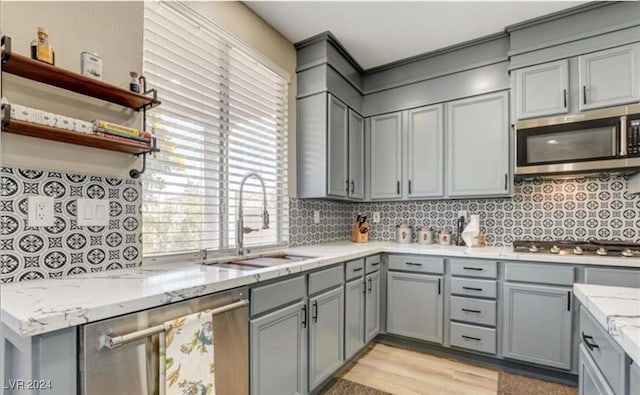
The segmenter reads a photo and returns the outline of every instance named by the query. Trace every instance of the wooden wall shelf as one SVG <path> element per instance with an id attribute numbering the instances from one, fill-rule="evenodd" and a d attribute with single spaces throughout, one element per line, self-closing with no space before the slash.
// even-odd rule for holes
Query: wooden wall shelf
<path id="1" fill-rule="evenodd" d="M 31 59 L 25 56 L 13 53 L 3 53 L 3 60 L 2 71 L 32 80 L 78 93 L 133 109 L 137 111 L 146 108 L 155 107 L 161 103 L 153 97 L 138 94 L 107 83 L 90 78 L 64 69 Z"/>
<path id="2" fill-rule="evenodd" d="M 119 141 L 95 135 L 71 131 L 64 129 L 56 128 L 12 119 L 7 126 L 3 127 L 3 132 L 56 141 L 90 147 L 120 152 L 137 155 L 152 152 L 153 148 L 150 146 L 145 146 L 132 142 L 127 142 Z"/>

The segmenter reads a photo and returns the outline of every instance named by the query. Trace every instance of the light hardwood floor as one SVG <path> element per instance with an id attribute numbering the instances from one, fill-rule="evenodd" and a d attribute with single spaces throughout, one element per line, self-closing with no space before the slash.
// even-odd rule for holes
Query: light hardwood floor
<path id="1" fill-rule="evenodd" d="M 498 388 L 499 371 L 479 367 L 448 359 L 390 346 L 376 343 L 373 347 L 343 374 L 341 378 L 397 395 L 496 395 Z"/>

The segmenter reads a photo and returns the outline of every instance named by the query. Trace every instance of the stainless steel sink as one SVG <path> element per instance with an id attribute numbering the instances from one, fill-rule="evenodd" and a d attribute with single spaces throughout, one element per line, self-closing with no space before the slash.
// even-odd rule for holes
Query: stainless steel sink
<path id="1" fill-rule="evenodd" d="M 251 271 L 276 266 L 282 264 L 304 261 L 305 260 L 313 259 L 314 257 L 278 253 L 276 254 L 267 254 L 245 259 L 240 258 L 233 261 L 223 262 L 214 264 L 217 267 L 236 270 Z M 264 261 L 269 261 L 268 263 Z"/>

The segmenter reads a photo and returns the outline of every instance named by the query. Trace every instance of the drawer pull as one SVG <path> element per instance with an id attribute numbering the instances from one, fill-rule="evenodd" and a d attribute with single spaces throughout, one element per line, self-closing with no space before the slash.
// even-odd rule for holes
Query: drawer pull
<path id="1" fill-rule="evenodd" d="M 422 266 L 422 263 L 416 263 L 410 262 L 406 262 L 406 265 L 415 266 Z"/>
<path id="2" fill-rule="evenodd" d="M 358 272 L 363 270 L 363 268 L 361 267 L 356 267 L 358 268 L 354 268 L 353 271 L 354 272 Z"/>
<path id="3" fill-rule="evenodd" d="M 583 342 L 589 349 L 591 351 L 593 351 L 595 349 L 599 349 L 599 346 L 595 343 L 590 342 L 590 339 L 592 342 L 593 338 L 592 336 L 585 335 L 583 331 L 581 334 L 581 335 Z"/>
<path id="4" fill-rule="evenodd" d="M 473 313 L 477 313 L 478 314 L 483 313 L 479 310 L 475 310 L 463 308 L 461 310 L 465 312 Z"/>
<path id="5" fill-rule="evenodd" d="M 472 267 L 468 267 L 464 266 L 463 269 L 466 270 L 481 271 L 485 270 L 482 268 Z"/>
<path id="6" fill-rule="evenodd" d="M 379 265 L 380 262 L 375 262 L 370 264 L 372 265 L 370 266 L 375 266 Z"/>
<path id="7" fill-rule="evenodd" d="M 463 335 L 462 334 L 462 338 L 469 340 L 476 341 L 480 341 L 483 339 L 475 337 L 474 337 Z"/>
<path id="8" fill-rule="evenodd" d="M 472 287 L 463 286 L 462 288 L 465 290 L 478 291 L 483 291 L 483 289 L 482 288 L 478 288 Z"/>

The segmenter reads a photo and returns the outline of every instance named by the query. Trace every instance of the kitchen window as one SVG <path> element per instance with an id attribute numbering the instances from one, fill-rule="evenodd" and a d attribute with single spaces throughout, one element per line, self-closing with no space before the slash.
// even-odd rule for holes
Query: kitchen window
<path id="1" fill-rule="evenodd" d="M 148 87 L 157 89 L 163 104 L 150 112 L 149 122 L 161 151 L 150 159 L 143 180 L 143 248 L 145 257 L 203 250 L 227 251 L 235 248 L 235 229 L 240 181 L 246 174 L 254 172 L 260 175 L 265 183 L 270 224 L 269 229 L 262 230 L 263 197 L 261 185 L 256 178 L 249 178 L 243 191 L 244 213 L 244 226 L 261 230 L 244 235 L 244 248 L 251 248 L 286 244 L 288 239 L 287 147 L 288 119 L 287 111 L 289 79 L 288 73 L 185 5 L 174 2 L 145 2 L 143 72 L 148 82 Z"/>

